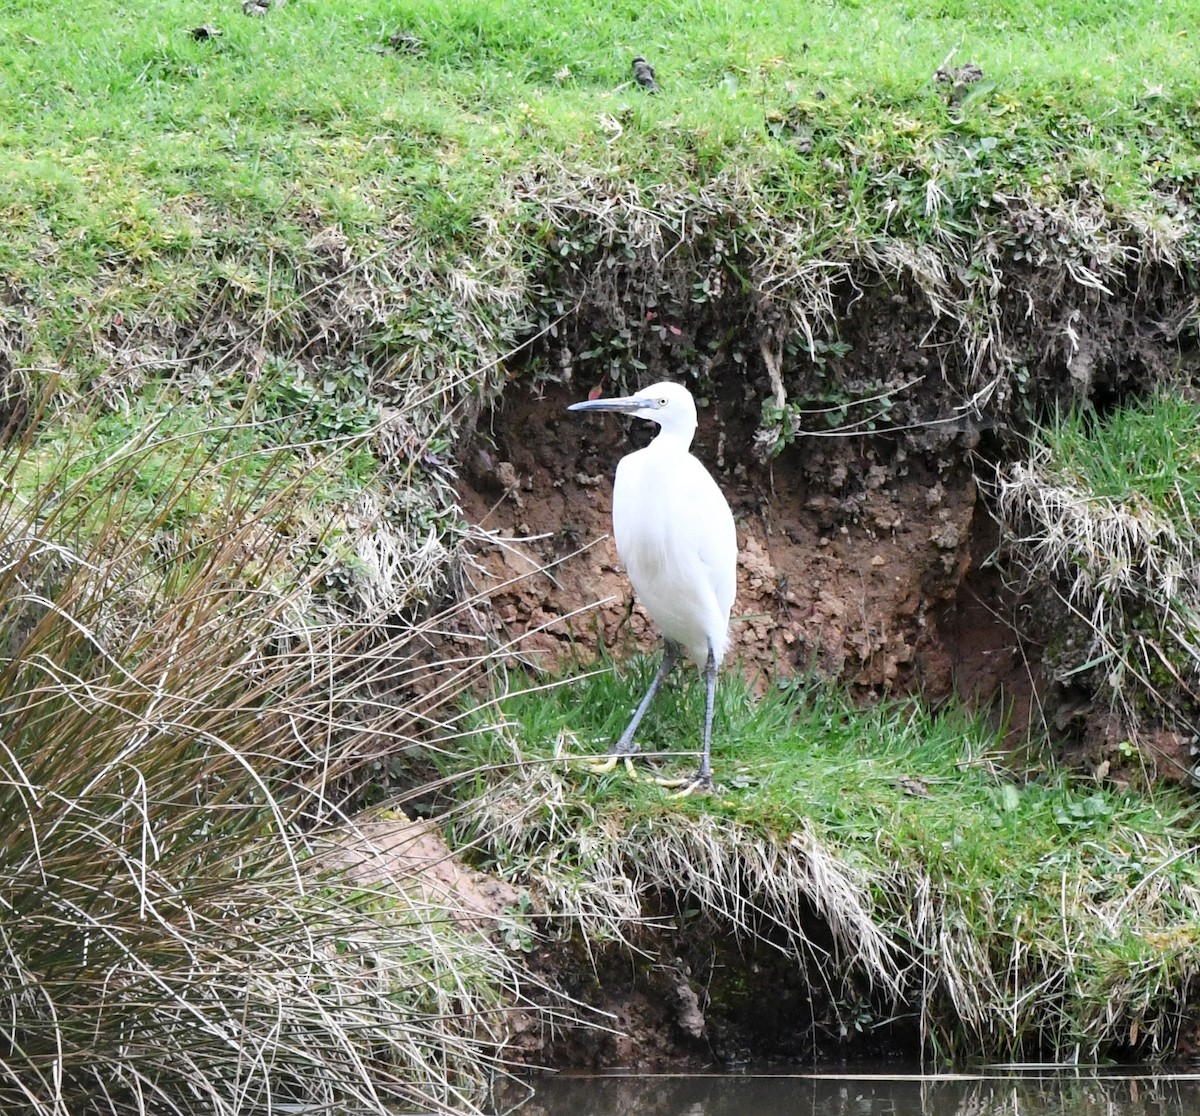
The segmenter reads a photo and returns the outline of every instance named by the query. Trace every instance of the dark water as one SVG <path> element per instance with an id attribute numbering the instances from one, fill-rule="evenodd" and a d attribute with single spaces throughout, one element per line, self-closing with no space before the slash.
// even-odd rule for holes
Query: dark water
<path id="1" fill-rule="evenodd" d="M 515 1110 L 521 1116 L 1200 1116 L 1200 1074 L 1138 1076 L 1082 1069 L 1045 1071 L 984 1070 L 978 1073 L 898 1077 L 879 1075 L 728 1076 L 598 1077 L 565 1076 L 537 1081 L 532 1098 Z"/>

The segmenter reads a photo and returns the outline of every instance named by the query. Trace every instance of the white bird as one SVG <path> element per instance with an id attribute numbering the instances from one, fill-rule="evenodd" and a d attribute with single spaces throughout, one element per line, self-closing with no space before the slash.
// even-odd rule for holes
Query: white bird
<path id="1" fill-rule="evenodd" d="M 681 647 L 703 672 L 707 690 L 701 767 L 687 789 L 712 789 L 710 747 L 717 670 L 729 644 L 729 619 L 736 592 L 737 536 L 733 517 L 726 499 L 705 467 L 688 451 L 697 427 L 695 403 L 689 391 L 678 383 L 660 382 L 623 398 L 597 399 L 570 405 L 572 411 L 620 412 L 657 422 L 661 430 L 648 446 L 620 460 L 614 480 L 612 520 L 616 545 L 637 596 L 662 631 L 665 643 L 663 660 L 649 688 L 611 754 L 612 763 L 637 751 L 633 736 L 661 682 L 675 664 Z"/>

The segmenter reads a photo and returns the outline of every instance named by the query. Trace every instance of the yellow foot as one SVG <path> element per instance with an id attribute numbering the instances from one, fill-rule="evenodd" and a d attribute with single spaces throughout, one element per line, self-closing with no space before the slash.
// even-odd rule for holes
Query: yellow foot
<path id="1" fill-rule="evenodd" d="M 619 755 L 611 755 L 601 762 L 589 765 L 590 770 L 601 775 L 614 771 L 618 761 L 623 762 L 628 778 L 634 782 L 638 781 L 638 776 L 633 764 L 632 754 L 626 753 Z"/>
<path id="2" fill-rule="evenodd" d="M 567 735 L 561 731 L 555 749 L 554 758 L 569 763 L 580 763 L 596 774 L 608 774 L 614 771 L 619 761 L 623 761 L 629 778 L 634 781 L 639 780 L 632 761 L 635 752 L 614 752 L 599 760 L 590 755 L 574 754 L 566 749 Z M 575 741 L 573 735 L 570 740 Z"/>
<path id="3" fill-rule="evenodd" d="M 603 775 L 614 772 L 619 762 L 623 762 L 628 776 L 633 781 L 638 781 L 638 776 L 633 764 L 633 755 L 629 753 L 614 753 L 607 756 L 601 760 L 597 760 L 592 757 L 577 755 L 570 755 L 562 757 L 568 761 L 582 763 L 591 773 Z"/>
<path id="4" fill-rule="evenodd" d="M 720 795 L 711 777 L 695 774 L 689 777 L 673 779 L 656 778 L 655 783 L 667 789 L 677 788 L 670 798 L 684 798 L 695 794 Z"/>

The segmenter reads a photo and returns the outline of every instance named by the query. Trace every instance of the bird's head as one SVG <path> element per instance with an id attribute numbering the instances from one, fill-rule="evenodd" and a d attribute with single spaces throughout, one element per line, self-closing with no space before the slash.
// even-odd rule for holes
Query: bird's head
<path id="1" fill-rule="evenodd" d="M 618 412 L 654 421 L 666 432 L 682 436 L 689 444 L 697 425 L 695 402 L 689 390 L 680 384 L 664 381 L 642 389 L 629 396 L 589 400 L 570 405 L 569 410 L 580 411 Z"/>

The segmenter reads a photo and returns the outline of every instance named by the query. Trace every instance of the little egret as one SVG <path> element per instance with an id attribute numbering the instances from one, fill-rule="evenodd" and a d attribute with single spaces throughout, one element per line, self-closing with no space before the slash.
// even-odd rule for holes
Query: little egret
<path id="1" fill-rule="evenodd" d="M 717 668 L 729 644 L 729 618 L 736 591 L 737 538 L 733 516 L 725 498 L 705 467 L 688 451 L 697 427 L 695 403 L 689 391 L 680 384 L 660 382 L 623 398 L 596 399 L 570 405 L 570 410 L 626 413 L 658 423 L 660 430 L 648 446 L 621 458 L 615 474 L 612 515 L 616 545 L 635 592 L 664 635 L 664 658 L 649 688 L 611 754 L 611 764 L 638 751 L 633 736 L 661 682 L 675 664 L 681 647 L 702 671 L 707 689 L 701 766 L 687 789 L 712 789 L 710 747 Z"/>

